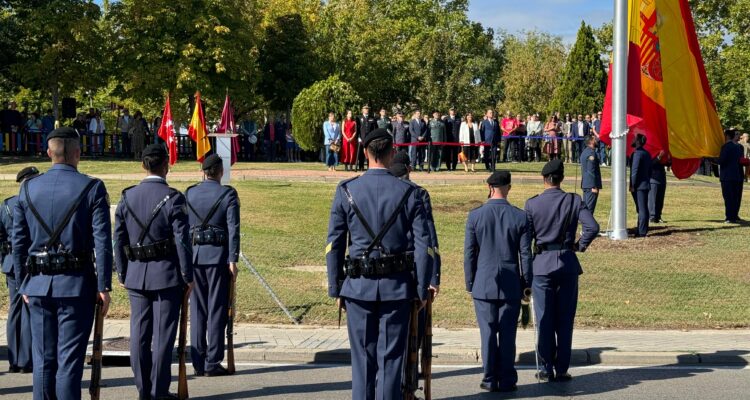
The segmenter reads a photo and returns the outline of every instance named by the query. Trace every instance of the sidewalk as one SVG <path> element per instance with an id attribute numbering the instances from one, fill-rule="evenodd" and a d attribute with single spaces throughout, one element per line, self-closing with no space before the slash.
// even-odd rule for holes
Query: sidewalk
<path id="1" fill-rule="evenodd" d="M 624 366 L 629 365 L 750 365 L 750 330 L 676 331 L 577 330 L 574 334 L 572 364 L 577 365 L 587 365 L 598 364 Z M 346 328 L 302 326 L 273 326 L 241 324 L 235 326 L 235 359 L 239 362 L 341 363 L 350 363 L 349 347 Z M 433 352 L 436 357 L 434 364 L 454 364 L 469 365 L 480 364 L 479 329 L 437 329 L 433 329 Z M 532 329 L 519 329 L 517 341 L 518 362 L 533 366 L 534 334 Z M 104 329 L 105 347 L 107 341 L 128 336 L 129 332 L 129 322 L 124 320 L 106 320 Z M 0 357 L 6 356 L 5 320 L 0 320 Z M 110 352 L 104 354 L 112 356 L 127 356 L 128 351 Z"/>

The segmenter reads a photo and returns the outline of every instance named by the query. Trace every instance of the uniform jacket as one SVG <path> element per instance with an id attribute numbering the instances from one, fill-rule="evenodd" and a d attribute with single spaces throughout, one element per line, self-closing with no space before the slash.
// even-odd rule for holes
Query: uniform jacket
<path id="1" fill-rule="evenodd" d="M 521 298 L 521 287 L 530 287 L 532 278 L 531 228 L 525 212 L 513 206 L 506 200 L 490 199 L 486 204 L 470 211 L 466 225 L 464 248 L 464 269 L 466 290 L 471 292 L 474 299 L 491 300 L 517 300 Z"/>
<path id="2" fill-rule="evenodd" d="M 460 129 L 462 122 L 459 116 L 457 115 L 452 118 L 449 115 L 443 118 L 446 128 L 446 142 L 455 143 L 459 141 Z"/>
<path id="3" fill-rule="evenodd" d="M 206 180 L 201 183 L 188 188 L 185 193 L 186 200 L 190 206 L 188 211 L 191 235 L 195 228 L 200 225 L 215 203 L 224 192 L 228 191 L 217 210 L 208 222 L 208 225 L 223 229 L 228 235 L 228 244 L 223 246 L 205 245 L 193 245 L 193 265 L 226 265 L 230 262 L 238 262 L 240 247 L 239 197 L 236 190 L 229 186 L 222 186 L 219 182 L 212 180 Z M 194 214 L 193 209 L 201 216 Z"/>
<path id="4" fill-rule="evenodd" d="M 580 160 L 582 171 L 581 189 L 590 189 L 594 188 L 599 189 L 603 188 L 600 167 L 600 160 L 597 152 L 589 147 L 585 147 L 581 153 Z"/>
<path id="5" fill-rule="evenodd" d="M 439 243 L 434 221 L 430 196 L 428 191 L 422 187 L 418 187 L 419 193 L 421 197 L 427 219 L 428 228 L 430 236 L 430 246 L 434 255 L 432 258 L 432 277 L 429 285 L 436 286 L 436 287 L 440 285 L 441 270 L 441 257 L 439 251 Z M 414 251 L 414 243 L 412 235 L 412 232 L 408 232 L 408 236 L 410 244 L 409 251 Z"/>
<path id="6" fill-rule="evenodd" d="M 430 136 L 431 141 L 441 143 L 446 141 L 446 128 L 444 123 L 440 120 L 435 119 L 431 119 L 429 124 Z"/>
<path id="7" fill-rule="evenodd" d="M 24 280 L 21 286 L 21 293 L 31 296 L 50 296 L 55 298 L 94 296 L 95 292 L 111 291 L 112 257 L 112 235 L 108 196 L 104 182 L 80 173 L 73 166 L 62 164 L 55 164 L 44 174 L 27 180 L 22 184 L 14 211 L 14 220 L 12 240 L 13 248 L 13 261 L 16 278 Z M 51 230 L 55 230 L 67 212 L 91 180 L 96 181 L 81 202 L 60 236 L 59 242 L 67 250 L 74 253 L 96 252 L 96 261 L 91 263 L 89 268 L 83 271 L 54 275 L 44 275 L 26 276 L 25 269 L 27 259 L 30 253 L 40 252 L 47 244 L 49 236 L 32 213 L 26 200 L 27 194 L 36 209 Z"/>
<path id="8" fill-rule="evenodd" d="M 141 290 L 159 290 L 179 286 L 193 281 L 192 252 L 185 198 L 180 192 L 168 186 L 165 180 L 154 177 L 145 178 L 139 185 L 123 190 L 123 197 L 117 207 L 115 214 L 115 226 L 114 241 L 115 261 L 120 282 L 128 289 Z M 150 237 L 146 236 L 143 244 L 149 244 L 158 241 L 173 238 L 175 243 L 175 250 L 168 259 L 153 261 L 128 261 L 124 251 L 124 245 L 136 245 L 142 230 L 124 203 L 125 195 L 129 206 L 135 215 L 143 224 L 147 223 L 157 204 L 168 196 L 170 197 L 157 215 L 149 229 Z"/>
<path id="9" fill-rule="evenodd" d="M 420 194 L 415 185 L 397 178 L 384 169 L 370 169 L 361 177 L 343 182 L 337 187 L 331 210 L 326 251 L 329 297 L 342 297 L 365 301 L 392 301 L 418 298 L 426 299 L 429 284 L 432 274 L 431 261 L 430 238 L 427 218 Z M 403 195 L 411 188 L 411 192 L 404 207 L 397 211 L 399 216 L 382 241 L 385 250 L 391 254 L 405 253 L 409 250 L 410 242 L 406 234 L 411 230 L 414 244 L 415 272 L 405 272 L 379 277 L 344 278 L 344 269 L 348 238 L 350 243 L 348 247 L 351 258 L 359 258 L 372 239 L 350 205 L 344 193 L 343 185 L 347 186 L 356 204 L 376 234 L 395 210 Z M 378 258 L 381 254 L 376 250 L 369 254 L 371 258 Z M 344 280 L 340 288 L 339 280 Z"/>
<path id="10" fill-rule="evenodd" d="M 394 138 L 394 144 L 402 144 L 409 143 L 410 141 L 409 127 L 409 123 L 405 121 L 400 122 L 396 121 L 393 124 L 392 131 Z"/>
<path id="11" fill-rule="evenodd" d="M 484 143 L 491 144 L 496 144 L 500 137 L 500 126 L 498 121 L 496 119 L 492 120 L 483 120 L 480 124 L 480 135 Z"/>
<path id="12" fill-rule="evenodd" d="M 375 118 L 371 115 L 365 116 L 361 115 L 356 119 L 357 127 L 357 132 L 360 140 L 364 141 L 369 133 L 377 129 L 377 123 Z"/>
<path id="13" fill-rule="evenodd" d="M 419 141 L 419 137 L 426 138 L 428 133 L 426 123 L 421 119 L 412 119 L 409 123 L 409 131 L 410 135 L 411 143 L 415 143 Z"/>
<path id="14" fill-rule="evenodd" d="M 640 191 L 641 190 L 650 191 L 650 184 L 652 169 L 652 159 L 649 153 L 642 147 L 637 149 L 636 149 L 632 155 L 631 171 L 630 178 L 630 185 L 631 189 Z"/>
<path id="15" fill-rule="evenodd" d="M 386 129 L 389 131 L 393 130 L 392 129 L 392 124 L 390 118 L 386 117 L 384 118 L 378 118 L 376 122 L 377 127 L 382 129 Z"/>
<path id="16" fill-rule="evenodd" d="M 652 172 L 650 180 L 650 184 L 666 185 L 667 181 L 666 166 L 657 159 L 652 159 Z"/>
<path id="17" fill-rule="evenodd" d="M 558 240 L 566 219 L 568 215 L 572 217 L 564 236 L 564 245 L 571 246 L 575 245 L 576 234 L 579 222 L 583 225 L 583 232 L 579 242 L 579 250 L 585 250 L 597 236 L 599 232 L 599 227 L 590 210 L 586 209 L 579 195 L 566 193 L 558 188 L 551 188 L 527 201 L 525 207 L 531 226 L 532 237 L 537 245 L 559 244 Z M 579 274 L 583 272 L 575 252 L 571 250 L 556 250 L 554 251 L 546 251 L 541 254 L 534 256 L 533 265 L 534 275 L 547 275 L 557 272 L 564 274 Z"/>
<path id="18" fill-rule="evenodd" d="M 744 154 L 744 150 L 742 146 L 733 142 L 728 142 L 722 146 L 719 159 L 720 173 L 720 181 L 733 182 L 743 181 L 744 177 L 742 166 L 740 164 L 740 160 Z"/>
<path id="19" fill-rule="evenodd" d="M 3 201 L 0 205 L 0 242 L 11 242 L 13 229 L 13 212 L 15 205 L 17 202 L 17 196 L 13 196 Z M 12 253 L 4 256 L 0 255 L 0 263 L 2 267 L 2 273 L 7 274 L 14 274 L 13 259 Z"/>

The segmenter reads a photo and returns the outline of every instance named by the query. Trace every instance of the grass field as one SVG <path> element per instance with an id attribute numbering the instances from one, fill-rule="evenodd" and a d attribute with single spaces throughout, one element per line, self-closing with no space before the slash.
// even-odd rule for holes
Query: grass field
<path id="1" fill-rule="evenodd" d="M 614 242 L 601 238 L 581 258 L 585 273 L 581 277 L 577 324 L 586 327 L 655 328 L 723 328 L 750 327 L 750 268 L 749 227 L 728 226 L 720 223 L 723 218 L 723 204 L 719 187 L 673 186 L 668 189 L 664 217 L 670 223 L 653 228 L 653 236 L 645 239 Z M 335 184 L 274 181 L 245 181 L 234 184 L 241 196 L 243 241 L 242 249 L 292 312 L 306 324 L 335 324 L 337 315 L 331 299 L 327 298 L 324 253 L 328 214 Z M 468 211 L 483 203 L 487 190 L 481 185 L 428 185 L 433 201 L 443 263 L 442 291 L 435 306 L 435 324 L 444 327 L 474 326 L 474 314 L 469 295 L 465 292 L 462 266 L 464 226 Z M 238 283 L 238 320 L 248 322 L 289 323 L 251 273 L 243 268 Z M 98 174 L 138 172 L 136 163 L 122 161 L 85 162 L 80 166 L 83 172 Z M 521 207 L 526 199 L 540 192 L 542 188 L 535 184 L 517 184 L 509 195 L 512 203 Z M 610 190 L 605 187 L 596 215 L 604 230 L 608 224 Z M 116 288 L 112 316 L 127 317 L 128 303 L 123 289 Z M 118 201 L 122 189 L 138 182 L 106 180 L 113 204 Z M 0 197 L 4 198 L 17 192 L 17 185 L 11 181 L 0 181 Z M 0 166 L 0 173 L 15 173 L 28 162 Z M 238 164 L 241 169 L 271 169 L 270 164 Z M 322 168 L 316 164 L 280 164 L 292 168 Z M 6 288 L 0 289 L 0 308 L 7 309 Z M 633 204 L 628 210 L 630 227 L 635 224 Z M 178 168 L 192 169 L 196 166 L 180 163 Z M 184 189 L 189 183 L 174 183 L 177 189 Z M 572 180 L 567 183 L 566 190 L 573 190 Z M 35 162 L 39 167 L 46 167 L 47 163 Z M 746 205 L 741 215 L 748 217 Z"/>

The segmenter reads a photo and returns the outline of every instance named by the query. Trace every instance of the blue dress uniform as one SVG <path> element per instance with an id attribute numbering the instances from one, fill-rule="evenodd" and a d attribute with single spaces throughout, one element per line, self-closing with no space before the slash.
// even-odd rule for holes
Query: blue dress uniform
<path id="1" fill-rule="evenodd" d="M 648 201 L 650 216 L 650 222 L 654 223 L 658 223 L 662 222 L 662 215 L 667 185 L 666 165 L 662 161 L 661 157 L 658 157 L 652 161 L 652 172 L 650 180 L 650 189 L 648 197 Z"/>
<path id="2" fill-rule="evenodd" d="M 239 199 L 235 188 L 222 186 L 220 182 L 212 179 L 208 179 L 187 189 L 185 195 L 187 201 L 192 243 L 195 287 L 191 294 L 190 306 L 191 324 L 191 360 L 196 374 L 226 372 L 220 365 L 224 357 L 225 343 L 225 331 L 228 317 L 229 291 L 232 277 L 227 264 L 238 262 L 240 247 Z M 223 162 L 218 155 L 210 155 L 203 163 L 203 171 Z"/>
<path id="3" fill-rule="evenodd" d="M 532 285 L 531 229 L 525 212 L 513 206 L 505 199 L 490 199 L 486 204 L 471 211 L 467 219 L 464 247 L 464 269 L 466 290 L 472 294 L 481 337 L 483 368 L 482 388 L 492 391 L 514 391 L 518 378 L 514 364 L 516 333 L 521 304 L 522 290 Z M 489 185 L 496 187 L 509 185 L 511 178 L 509 171 L 497 171 L 488 180 Z"/>
<path id="4" fill-rule="evenodd" d="M 723 197 L 725 204 L 725 213 L 726 221 L 731 222 L 736 222 L 740 221 L 739 214 L 743 192 L 744 176 L 740 161 L 744 154 L 743 147 L 733 141 L 729 141 L 722 146 L 718 162 L 720 167 L 720 179 Z"/>
<path id="5" fill-rule="evenodd" d="M 598 235 L 599 227 L 592 214 L 584 205 L 580 196 L 564 192 L 558 187 L 552 187 L 527 201 L 525 208 L 531 224 L 532 236 L 535 240 L 534 247 L 532 295 L 538 330 L 538 350 L 542 365 L 541 374 L 551 378 L 556 375 L 565 380 L 570 363 L 574 317 L 576 312 L 578 291 L 578 276 L 583 272 L 575 251 L 583 252 Z M 543 175 L 557 174 L 563 175 L 564 166 L 560 160 L 553 160 L 544 167 Z M 576 244 L 576 233 L 579 222 L 583 225 L 583 234 Z"/>
<path id="6" fill-rule="evenodd" d="M 28 305 L 24 302 L 19 290 L 21 284 L 23 280 L 21 276 L 16 276 L 13 262 L 11 236 L 13 229 L 13 211 L 18 200 L 17 196 L 13 196 L 0 203 L 0 263 L 2 267 L 2 271 L 6 276 L 6 282 L 9 294 L 9 307 L 6 328 L 9 368 L 9 372 L 32 372 L 32 364 L 30 318 Z M 36 176 L 40 172 L 34 167 L 27 167 L 18 173 L 16 181 L 20 183 L 26 179 Z"/>
<path id="7" fill-rule="evenodd" d="M 599 194 L 592 191 L 592 189 L 597 189 L 601 190 L 603 186 L 602 181 L 600 167 L 601 162 L 597 151 L 587 146 L 581 153 L 580 162 L 582 170 L 582 176 L 581 187 L 583 190 L 583 200 L 586 207 L 594 214 L 596 207 Z"/>
<path id="8" fill-rule="evenodd" d="M 189 238 L 189 228 L 185 197 L 178 191 L 168 186 L 166 180 L 158 176 L 149 176 L 138 185 L 124 190 L 115 213 L 115 260 L 119 279 L 128 291 L 131 306 L 130 327 L 130 360 L 140 398 L 161 398 L 169 396 L 172 355 L 185 285 L 193 281 L 192 251 Z M 166 149 L 161 145 L 149 145 L 143 152 L 143 157 L 152 156 L 167 158 Z"/>
<path id="9" fill-rule="evenodd" d="M 636 142 L 637 147 L 632 157 L 630 180 L 630 189 L 635 203 L 638 216 L 637 237 L 644 237 L 648 234 L 650 213 L 648 202 L 652 169 L 652 158 L 648 152 L 644 147 L 646 140 L 645 136 L 638 135 Z"/>
<path id="10" fill-rule="evenodd" d="M 363 176 L 342 182 L 336 189 L 331 211 L 326 250 L 329 296 L 343 299 L 346 306 L 352 361 L 352 398 L 357 399 L 397 399 L 402 397 L 402 375 L 411 306 L 414 299 L 427 299 L 431 274 L 431 256 L 429 231 L 425 211 L 416 186 L 391 175 L 388 170 L 371 168 Z M 366 141 L 389 137 L 386 130 L 375 130 Z M 414 253 L 409 253 L 409 240 L 407 235 L 411 230 L 414 240 Z"/>
<path id="11" fill-rule="evenodd" d="M 32 329 L 33 379 L 33 399 L 81 399 L 81 381 L 86 349 L 94 318 L 94 308 L 98 292 L 111 291 L 112 247 L 111 224 L 107 191 L 102 181 L 79 173 L 74 166 L 66 164 L 54 164 L 45 174 L 27 180 L 22 184 L 14 210 L 13 247 L 13 260 L 16 276 L 24 278 L 20 292 L 28 297 Z M 62 128 L 51 132 L 47 139 L 78 139 L 78 134 L 71 128 Z"/>

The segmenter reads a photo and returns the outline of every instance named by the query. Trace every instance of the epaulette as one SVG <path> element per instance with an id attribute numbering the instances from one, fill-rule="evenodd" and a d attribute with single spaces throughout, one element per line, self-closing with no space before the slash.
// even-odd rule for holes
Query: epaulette
<path id="1" fill-rule="evenodd" d="M 347 179 L 344 180 L 339 183 L 339 186 L 342 186 L 352 182 L 353 181 L 361 177 L 359 174 L 358 176 L 357 176 Z"/>
<path id="2" fill-rule="evenodd" d="M 17 197 L 17 195 L 13 195 L 15 196 L 11 196 L 3 200 L 3 204 L 7 203 L 10 200 L 15 197 Z"/>
<path id="3" fill-rule="evenodd" d="M 127 191 L 137 186 L 138 185 L 135 185 L 127 187 L 122 190 L 121 194 L 123 194 Z"/>

